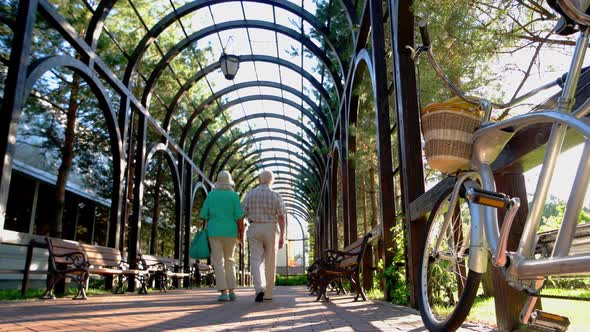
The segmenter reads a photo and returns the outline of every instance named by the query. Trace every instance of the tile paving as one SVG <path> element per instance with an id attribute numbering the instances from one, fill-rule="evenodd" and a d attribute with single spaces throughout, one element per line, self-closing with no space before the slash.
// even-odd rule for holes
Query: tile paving
<path id="1" fill-rule="evenodd" d="M 305 287 L 277 287 L 272 301 L 261 303 L 254 303 L 254 290 L 246 288 L 237 290 L 238 301 L 232 302 L 216 302 L 217 292 L 212 289 L 174 290 L 165 294 L 156 292 L 146 295 L 131 294 L 111 296 L 95 296 L 85 301 L 74 301 L 69 298 L 45 301 L 40 300 L 8 302 L 0 303 L 0 331 L 205 331 L 340 331 L 399 331 L 414 332 L 425 331 L 417 312 L 410 308 L 377 301 L 355 302 L 350 295 L 332 296 L 330 302 L 314 302 L 315 297 L 309 296 Z M 495 330 L 487 326 L 472 324 L 464 324 L 460 331 L 466 332 L 479 331 L 490 332 Z"/>

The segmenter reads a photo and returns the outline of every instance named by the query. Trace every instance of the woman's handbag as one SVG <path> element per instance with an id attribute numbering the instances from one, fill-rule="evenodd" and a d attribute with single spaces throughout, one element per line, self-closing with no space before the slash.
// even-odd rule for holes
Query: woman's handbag
<path id="1" fill-rule="evenodd" d="M 206 259 L 210 257 L 210 252 L 207 229 L 198 230 L 191 243 L 189 251 L 189 256 L 194 259 Z"/>

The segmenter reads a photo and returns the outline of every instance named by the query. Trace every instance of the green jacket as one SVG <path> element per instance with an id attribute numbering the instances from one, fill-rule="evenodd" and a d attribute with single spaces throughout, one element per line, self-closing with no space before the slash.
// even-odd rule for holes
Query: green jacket
<path id="1" fill-rule="evenodd" d="M 200 214 L 201 219 L 207 220 L 208 237 L 232 237 L 236 238 L 238 235 L 237 225 L 236 221 L 244 216 L 239 197 L 236 192 L 228 190 L 213 190 L 208 195 L 201 209 Z"/>

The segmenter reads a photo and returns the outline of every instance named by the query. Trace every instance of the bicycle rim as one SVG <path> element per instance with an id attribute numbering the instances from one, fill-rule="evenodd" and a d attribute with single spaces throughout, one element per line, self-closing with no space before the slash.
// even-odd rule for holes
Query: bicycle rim
<path id="1" fill-rule="evenodd" d="M 458 328 L 465 319 L 476 296 L 481 274 L 469 270 L 468 265 L 470 218 L 468 205 L 465 199 L 459 198 L 457 205 L 449 207 L 451 192 L 448 192 L 435 206 L 429 219 L 427 237 L 423 247 L 419 280 L 419 308 L 424 323 L 430 331 L 452 331 Z M 445 215 L 452 212 L 450 223 L 443 230 Z M 439 247 L 435 248 L 438 241 Z"/>

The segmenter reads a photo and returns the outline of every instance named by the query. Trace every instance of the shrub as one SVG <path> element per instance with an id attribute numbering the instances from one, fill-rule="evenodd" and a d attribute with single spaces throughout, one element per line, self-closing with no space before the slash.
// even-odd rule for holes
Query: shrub
<path id="1" fill-rule="evenodd" d="M 291 275 L 287 276 L 283 275 L 277 275 L 276 278 L 276 283 L 275 281 L 276 286 L 287 286 L 302 285 L 306 285 L 307 283 L 307 276 L 305 275 Z"/>

